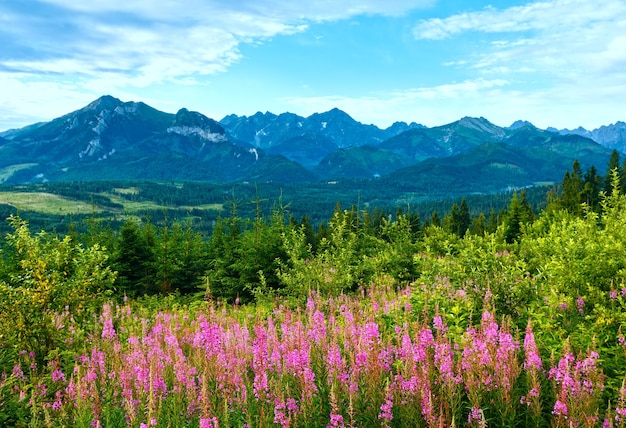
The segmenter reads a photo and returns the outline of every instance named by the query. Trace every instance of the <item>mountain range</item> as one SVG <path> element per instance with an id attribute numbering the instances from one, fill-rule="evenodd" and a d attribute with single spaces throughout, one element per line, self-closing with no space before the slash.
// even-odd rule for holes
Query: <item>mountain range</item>
<path id="1" fill-rule="evenodd" d="M 130 179 L 183 181 L 299 183 L 346 180 L 379 180 L 390 188 L 402 188 L 406 191 L 435 193 L 455 191 L 492 192 L 514 187 L 525 187 L 541 182 L 559 181 L 576 158 L 585 167 L 594 164 L 601 172 L 607 163 L 612 150 L 626 151 L 626 124 L 620 122 L 591 131 L 580 128 L 573 130 L 539 129 L 527 122 L 519 121 L 506 128 L 496 126 L 484 118 L 466 117 L 450 124 L 430 128 L 414 123 L 397 122 L 385 129 L 360 123 L 338 108 L 304 117 L 289 113 L 277 115 L 268 112 L 247 116 L 229 115 L 218 121 L 184 108 L 173 114 L 159 111 L 141 102 L 123 102 L 111 96 L 103 96 L 81 109 L 50 121 L 0 133 L 0 183 L 12 184 L 55 181 L 126 180 Z"/>

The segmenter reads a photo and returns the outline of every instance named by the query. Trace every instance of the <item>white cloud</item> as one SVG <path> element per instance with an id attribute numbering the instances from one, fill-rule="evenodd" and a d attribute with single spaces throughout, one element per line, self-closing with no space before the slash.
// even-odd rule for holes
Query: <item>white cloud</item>
<path id="1" fill-rule="evenodd" d="M 533 2 L 503 9 L 488 7 L 480 11 L 457 14 L 443 18 L 422 20 L 413 27 L 413 34 L 418 43 L 448 39 L 450 43 L 455 43 L 455 38 L 470 35 L 474 48 L 461 54 L 462 58 L 448 58 L 443 65 L 452 67 L 468 79 L 503 79 L 509 81 L 508 90 L 503 95 L 516 95 L 510 91 L 527 93 L 524 100 L 512 100 L 509 109 L 504 102 L 500 103 L 505 112 L 518 108 L 524 110 L 534 107 L 523 118 L 538 117 L 539 123 L 553 116 L 555 123 L 542 125 L 571 126 L 578 120 L 579 125 L 595 126 L 615 120 L 625 120 L 618 99 L 626 96 L 626 2 L 622 0 L 604 0 L 600 2 L 590 2 L 586 0 L 552 0 Z M 547 116 L 543 117 L 533 112 L 544 112 Z"/>
<path id="2" fill-rule="evenodd" d="M 55 105 L 64 104 L 61 99 L 86 98 L 77 94 L 91 94 L 98 88 L 104 93 L 126 93 L 153 85 L 173 83 L 187 85 L 197 83 L 201 77 L 223 72 L 243 58 L 239 49 L 242 43 L 255 43 L 279 35 L 286 35 L 304 31 L 310 23 L 344 19 L 365 14 L 399 15 L 414 9 L 431 5 L 435 0 L 398 0 L 389 4 L 374 0 L 327 0 L 315 2 L 295 2 L 287 0 L 189 0 L 182 2 L 175 0 L 148 1 L 138 0 L 33 0 L 29 6 L 17 2 L 1 2 L 0 10 L 0 38 L 4 41 L 0 53 L 0 82 L 17 82 L 10 91 L 24 105 L 29 103 L 34 88 L 48 87 L 50 94 L 59 94 L 64 87 L 68 94 L 56 99 Z M 10 107 L 12 118 L 17 110 L 38 111 L 44 100 L 54 100 L 46 93 L 27 107 Z M 53 83 L 61 75 L 74 82 L 73 88 Z M 2 112 L 5 119 L 9 117 L 9 112 Z M 0 129 L 11 121 L 5 120 Z M 3 99 L 9 95 L 3 90 Z M 39 116 L 33 113 L 25 117 Z M 37 118 L 49 118 L 49 114 Z"/>
<path id="3" fill-rule="evenodd" d="M 50 119 L 51 114 L 59 116 L 82 107 L 99 95 L 81 92 L 73 83 L 58 81 L 43 82 L 39 81 L 31 81 L 28 76 L 0 74 L 0 84 L 3 101 L 0 105 L 0 131 L 12 128 L 18 128 L 28 124 Z"/>
<path id="4" fill-rule="evenodd" d="M 480 11 L 453 15 L 443 19 L 422 20 L 414 28 L 414 36 L 418 39 L 445 39 L 471 32 L 500 37 L 495 40 L 484 41 L 476 51 L 461 60 L 450 61 L 487 72 L 499 69 L 510 72 L 520 71 L 532 71 L 557 78 L 583 78 L 591 72 L 612 69 L 619 72 L 619 67 L 611 67 L 611 64 L 622 65 L 624 61 L 626 24 L 626 3 L 622 0 L 605 0 L 600 4 L 583 0 L 556 0 L 552 1 L 536 2 L 500 10 L 490 7 Z"/>
<path id="5" fill-rule="evenodd" d="M 140 0 L 93 0 L 86 2 L 78 2 L 71 0 L 42 0 L 47 3 L 73 10 L 86 13 L 117 12 L 122 11 L 143 16 L 152 19 L 163 20 L 197 18 L 203 16 L 236 15 L 268 18 L 273 17 L 278 21 L 284 22 L 305 21 L 323 21 L 349 18 L 353 16 L 365 14 L 378 14 L 391 16 L 404 14 L 408 11 L 432 6 L 436 0 L 395 0 L 391 2 L 381 2 L 377 0 L 323 0 L 307 2 L 295 2 L 287 0 L 234 0 L 226 2 L 219 0 L 188 0 L 183 4 L 177 0 L 162 0 L 157 4 Z"/>
<path id="6" fill-rule="evenodd" d="M 615 20 L 616 16 L 623 15 L 626 7 L 623 1 L 617 0 L 606 0 L 600 4 L 583 0 L 555 0 L 553 1 L 535 2 L 500 10 L 490 6 L 481 11 L 458 14 L 443 19 L 437 18 L 420 21 L 414 28 L 414 34 L 417 39 L 441 39 L 448 38 L 461 33 L 470 31 L 492 33 L 510 32 L 515 33 L 535 30 L 551 32 L 569 28 L 577 28 L 590 24 Z"/>

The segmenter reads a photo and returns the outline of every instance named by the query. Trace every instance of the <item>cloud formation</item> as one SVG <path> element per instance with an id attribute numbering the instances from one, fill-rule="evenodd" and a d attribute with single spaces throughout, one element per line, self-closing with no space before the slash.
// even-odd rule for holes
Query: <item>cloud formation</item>
<path id="1" fill-rule="evenodd" d="M 479 11 L 456 14 L 443 18 L 421 20 L 413 27 L 413 34 L 417 42 L 441 43 L 445 40 L 453 41 L 462 36 L 474 39 L 475 49 L 445 63 L 446 66 L 463 70 L 472 80 L 481 77 L 488 79 L 507 79 L 512 89 L 527 92 L 529 96 L 542 98 L 544 104 L 556 105 L 556 100 L 563 100 L 562 109 L 577 106 L 580 115 L 596 104 L 605 115 L 609 105 L 617 105 L 616 96 L 626 92 L 626 2 L 622 0 L 604 0 L 600 3 L 583 0 L 553 0 L 532 2 L 523 5 L 500 9 L 489 6 Z"/>
<path id="2" fill-rule="evenodd" d="M 348 19 L 358 15 L 400 15 L 412 10 L 430 5 L 435 0 L 398 0 L 388 4 L 375 0 L 327 0 L 303 3 L 284 0 L 189 0 L 182 2 L 175 0 L 146 1 L 142 0 L 20 0 L 0 2 L 0 82 L 19 83 L 3 87 L 3 97 L 12 100 L 13 107 L 4 106 L 4 123 L 8 117 L 31 114 L 38 107 L 16 102 L 16 98 L 29 99 L 33 88 L 46 86 L 51 94 L 57 94 L 61 87 L 67 92 L 56 103 L 78 108 L 84 102 L 105 93 L 114 93 L 119 96 L 126 92 L 161 84 L 206 84 L 206 78 L 226 71 L 242 58 L 241 44 L 259 43 L 277 36 L 304 32 L 311 23 Z M 82 99 L 80 104 L 70 104 L 68 99 Z"/>
<path id="3" fill-rule="evenodd" d="M 462 60 L 465 65 L 485 72 L 502 71 L 536 72 L 550 74 L 564 78 L 575 79 L 589 73 L 619 71 L 625 60 L 624 37 L 626 30 L 626 3 L 622 0 L 604 0 L 600 4 L 583 0 L 555 0 L 530 3 L 501 10 L 490 7 L 480 11 L 453 15 L 446 18 L 422 20 L 414 27 L 413 34 L 417 40 L 438 40 L 449 39 L 470 33 L 483 34 L 493 37 L 502 37 L 483 45 L 483 49 Z"/>
<path id="4" fill-rule="evenodd" d="M 469 0 L 462 5 L 468 12 L 446 15 L 449 9 L 434 0 L 326 0 L 303 2 L 284 0 L 159 0 L 21 0 L 0 2 L 0 83 L 5 101 L 0 105 L 0 130 L 67 113 L 106 93 L 128 100 L 141 100 L 161 109 L 195 108 L 208 114 L 248 113 L 251 108 L 270 109 L 278 114 L 292 107 L 299 115 L 341 107 L 359 120 L 385 125 L 395 120 L 417 121 L 430 125 L 442 124 L 466 115 L 484 116 L 504 126 L 511 117 L 536 121 L 537 126 L 593 126 L 623 119 L 623 104 L 626 88 L 626 0 L 602 0 L 601 4 L 580 0 L 542 0 L 506 8 L 484 7 L 484 0 Z M 438 18 L 416 20 L 423 12 Z"/>
<path id="5" fill-rule="evenodd" d="M 515 33 L 530 31 L 561 32 L 566 28 L 575 29 L 600 23 L 614 22 L 623 16 L 626 6 L 622 0 L 606 0 L 600 4 L 583 0 L 555 0 L 551 1 L 535 2 L 520 6 L 516 6 L 500 10 L 490 6 L 481 11 L 458 14 L 443 19 L 437 18 L 420 21 L 414 28 L 414 34 L 417 39 L 444 39 L 469 31 L 492 33 L 510 32 Z"/>
<path id="6" fill-rule="evenodd" d="M 92 76 L 105 72 L 119 73 L 124 83 L 136 85 L 150 84 L 157 80 L 174 80 L 195 75 L 208 75 L 225 70 L 240 58 L 239 44 L 304 31 L 308 23 L 342 19 L 364 14 L 400 14 L 417 7 L 429 4 L 430 0 L 415 1 L 401 0 L 386 5 L 374 0 L 359 1 L 353 0 L 309 2 L 303 3 L 273 0 L 238 0 L 226 2 L 217 0 L 189 0 L 185 2 L 163 0 L 157 3 L 137 0 L 24 0 L 24 2 L 4 2 L 0 7 L 1 34 L 7 45 L 0 57 L 0 67 L 6 71 L 29 73 L 71 73 Z"/>

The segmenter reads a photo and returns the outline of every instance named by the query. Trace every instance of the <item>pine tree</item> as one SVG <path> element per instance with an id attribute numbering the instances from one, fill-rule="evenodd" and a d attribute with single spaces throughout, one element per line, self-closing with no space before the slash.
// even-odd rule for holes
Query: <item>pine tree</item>
<path id="1" fill-rule="evenodd" d="M 480 236 L 484 236 L 485 233 L 487 229 L 487 220 L 484 214 L 484 213 L 481 212 L 478 217 L 475 218 L 472 222 L 471 229 L 470 227 L 470 232 L 474 235 Z"/>
<path id="2" fill-rule="evenodd" d="M 560 208 L 564 209 L 573 214 L 579 215 L 582 213 L 581 204 L 582 202 L 581 197 L 583 189 L 582 171 L 578 160 L 575 160 L 572 166 L 572 172 L 567 171 L 565 174 L 562 185 L 562 193 L 559 199 L 559 204 Z"/>
<path id="3" fill-rule="evenodd" d="M 607 173 L 604 180 L 604 191 L 607 196 L 611 195 L 613 190 L 612 185 L 611 175 L 612 171 L 617 171 L 618 177 L 620 177 L 620 182 L 624 174 L 623 170 L 620 165 L 620 156 L 617 150 L 615 148 L 611 154 L 608 164 L 607 169 Z"/>
<path id="4" fill-rule="evenodd" d="M 597 172 L 596 168 L 592 165 L 587 171 L 584 176 L 583 181 L 583 188 L 581 196 L 583 201 L 590 207 L 595 210 L 599 207 L 600 197 L 600 193 L 602 182 L 602 178 Z"/>
<path id="5" fill-rule="evenodd" d="M 486 231 L 490 233 L 494 233 L 497 229 L 499 223 L 498 221 L 498 217 L 496 213 L 494 208 L 491 208 L 489 217 L 487 221 L 486 227 Z"/>
<path id="6" fill-rule="evenodd" d="M 154 265 L 155 259 L 153 249 L 153 242 L 147 234 L 143 233 L 134 221 L 128 220 L 121 228 L 116 250 L 113 259 L 113 267 L 118 273 L 116 283 L 120 292 L 133 296 L 145 294 L 151 294 L 155 292 L 154 282 Z"/>
<path id="7" fill-rule="evenodd" d="M 436 210 L 432 212 L 431 216 L 430 223 L 432 226 L 440 227 L 443 225 L 442 224 L 441 220 L 437 211 Z"/>
<path id="8" fill-rule="evenodd" d="M 461 237 L 465 235 L 470 226 L 471 219 L 468 206 L 464 197 L 460 205 L 454 204 L 448 216 L 448 227 L 449 231 Z"/>
<path id="9" fill-rule="evenodd" d="M 522 191 L 519 196 L 516 192 L 513 195 L 510 202 L 507 213 L 504 220 L 504 238 L 507 243 L 513 243 L 518 239 L 522 232 L 522 228 L 524 224 L 528 224 L 534 220 L 534 214 L 531 207 L 526 198 L 525 191 Z"/>

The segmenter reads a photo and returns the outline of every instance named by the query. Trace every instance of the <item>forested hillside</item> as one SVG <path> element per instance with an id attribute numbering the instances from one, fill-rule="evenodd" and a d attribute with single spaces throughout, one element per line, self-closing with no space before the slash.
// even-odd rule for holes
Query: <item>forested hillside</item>
<path id="1" fill-rule="evenodd" d="M 18 215 L 9 217 L 10 230 L 3 241 L 0 273 L 0 425 L 7 426 L 326 426 L 486 426 L 623 426 L 626 413 L 626 341 L 622 335 L 626 318 L 626 173 L 615 151 L 605 176 L 576 162 L 546 199 L 543 210 L 534 210 L 524 191 L 513 192 L 504 210 L 476 213 L 466 198 L 426 218 L 403 207 L 392 211 L 337 206 L 330 218 L 314 226 L 308 216 L 293 217 L 279 197 L 267 213 L 257 195 L 250 218 L 240 215 L 238 200 L 232 198 L 208 235 L 195 230 L 192 221 L 165 217 L 159 224 L 130 217 L 117 229 L 93 215 L 86 232 L 39 232 Z"/>

